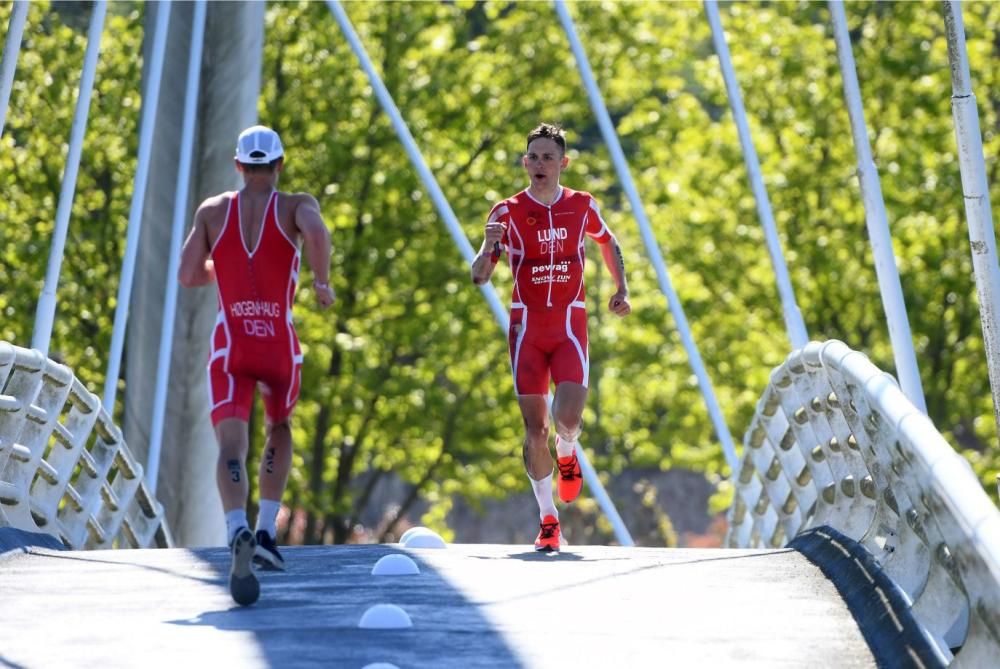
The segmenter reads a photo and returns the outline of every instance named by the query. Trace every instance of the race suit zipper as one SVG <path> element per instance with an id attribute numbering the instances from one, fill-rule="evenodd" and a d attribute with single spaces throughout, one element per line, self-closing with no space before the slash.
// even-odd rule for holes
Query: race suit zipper
<path id="1" fill-rule="evenodd" d="M 555 237 L 554 226 L 551 204 L 547 206 L 550 229 L 549 241 L 550 253 L 550 272 L 548 288 L 547 305 L 550 309 L 553 306 L 551 300 L 552 287 L 554 276 L 554 250 L 555 246 L 554 241 Z"/>

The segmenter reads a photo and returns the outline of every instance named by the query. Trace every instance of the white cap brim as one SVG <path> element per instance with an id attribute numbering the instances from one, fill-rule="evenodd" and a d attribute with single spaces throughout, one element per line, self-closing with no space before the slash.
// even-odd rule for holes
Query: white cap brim
<path id="1" fill-rule="evenodd" d="M 267 127 L 258 125 L 246 129 L 238 137 L 236 152 L 236 160 L 242 163 L 251 164 L 267 164 L 284 156 L 283 149 L 280 138 L 275 131 Z"/>

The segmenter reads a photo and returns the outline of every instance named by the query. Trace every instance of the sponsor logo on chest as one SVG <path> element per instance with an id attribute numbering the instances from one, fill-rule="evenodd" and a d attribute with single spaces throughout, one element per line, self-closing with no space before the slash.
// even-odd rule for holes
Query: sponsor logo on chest
<path id="1" fill-rule="evenodd" d="M 564 250 L 565 242 L 568 238 L 568 232 L 566 228 L 546 228 L 537 230 L 537 240 L 541 248 L 540 253 L 562 253 Z"/>

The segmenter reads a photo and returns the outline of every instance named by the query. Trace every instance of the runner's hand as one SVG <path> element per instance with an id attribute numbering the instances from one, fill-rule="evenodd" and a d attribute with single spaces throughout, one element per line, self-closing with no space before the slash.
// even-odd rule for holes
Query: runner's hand
<path id="1" fill-rule="evenodd" d="M 628 298 L 628 291 L 618 291 L 609 299 L 608 307 L 611 312 L 620 317 L 628 315 L 631 311 L 631 307 Z"/>
<path id="2" fill-rule="evenodd" d="M 487 223 L 485 227 L 485 242 L 488 249 L 492 250 L 495 244 L 498 244 L 502 239 L 505 227 L 502 223 L 496 222 Z"/>
<path id="3" fill-rule="evenodd" d="M 331 306 L 334 302 L 336 298 L 334 290 L 330 285 L 313 281 L 313 286 L 316 292 L 316 299 L 322 309 L 325 309 Z"/>

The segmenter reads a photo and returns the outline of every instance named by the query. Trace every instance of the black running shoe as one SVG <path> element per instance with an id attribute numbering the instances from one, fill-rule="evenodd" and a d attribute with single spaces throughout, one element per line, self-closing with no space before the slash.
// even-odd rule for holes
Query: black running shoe
<path id="1" fill-rule="evenodd" d="M 285 571 L 285 562 L 278 550 L 276 544 L 269 534 L 266 530 L 258 530 L 256 533 L 256 547 L 254 555 L 254 564 L 265 570 L 270 570 Z"/>
<path id="2" fill-rule="evenodd" d="M 252 562 L 256 546 L 255 538 L 248 528 L 241 528 L 236 534 L 230 546 L 231 550 L 232 560 L 229 584 L 232 597 L 240 606 L 249 606 L 258 600 L 260 591 L 259 582 L 252 569 Z"/>

